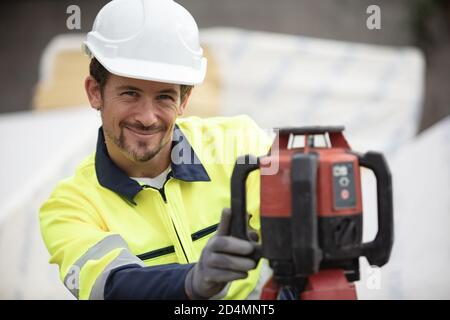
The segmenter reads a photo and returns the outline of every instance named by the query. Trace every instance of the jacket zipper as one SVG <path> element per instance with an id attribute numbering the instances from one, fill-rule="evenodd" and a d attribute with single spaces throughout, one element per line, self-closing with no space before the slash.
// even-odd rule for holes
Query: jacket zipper
<path id="1" fill-rule="evenodd" d="M 192 240 L 194 241 L 204 237 L 216 231 L 218 227 L 219 224 L 216 224 L 196 232 L 191 235 Z"/>
<path id="2" fill-rule="evenodd" d="M 188 264 L 189 262 L 189 260 L 185 251 L 182 243 L 176 228 L 174 223 L 173 220 L 172 221 L 175 231 L 176 234 L 181 247 L 184 255 L 187 262 Z"/>
<path id="3" fill-rule="evenodd" d="M 167 197 L 166 197 L 164 189 L 165 185 L 169 180 L 172 177 L 171 172 L 168 175 L 166 180 L 163 185 L 161 189 L 156 188 L 148 185 L 144 185 L 144 187 L 151 188 L 157 190 L 160 194 L 165 204 L 167 204 Z M 178 233 L 177 229 L 174 222 L 172 218 L 171 217 L 171 221 L 173 225 L 176 235 L 183 252 L 185 258 L 187 262 L 188 264 L 189 262 L 189 260 L 186 253 L 181 240 Z"/>
<path id="4" fill-rule="evenodd" d="M 139 258 L 144 261 L 150 259 L 173 253 L 175 252 L 174 245 L 150 251 L 136 256 Z M 218 224 L 214 224 L 216 225 L 213 225 L 203 229 L 196 232 L 191 235 L 192 240 L 195 241 L 204 237 L 216 231 L 217 230 Z"/>
<path id="5" fill-rule="evenodd" d="M 143 261 L 146 260 L 154 258 L 168 254 L 174 253 L 175 251 L 173 244 L 172 246 L 170 246 L 158 249 L 148 252 L 138 255 L 136 256 Z"/>

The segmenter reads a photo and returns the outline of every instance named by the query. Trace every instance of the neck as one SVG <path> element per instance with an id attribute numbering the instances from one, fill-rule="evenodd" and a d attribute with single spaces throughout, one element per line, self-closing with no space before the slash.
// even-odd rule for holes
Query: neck
<path id="1" fill-rule="evenodd" d="M 121 169 L 130 177 L 143 177 L 154 178 L 160 174 L 171 164 L 171 160 L 170 156 L 171 152 L 171 145 L 170 141 L 151 159 L 145 162 L 138 162 L 131 160 L 123 154 L 121 150 L 111 141 L 105 135 L 105 141 L 109 156 L 116 165 Z"/>

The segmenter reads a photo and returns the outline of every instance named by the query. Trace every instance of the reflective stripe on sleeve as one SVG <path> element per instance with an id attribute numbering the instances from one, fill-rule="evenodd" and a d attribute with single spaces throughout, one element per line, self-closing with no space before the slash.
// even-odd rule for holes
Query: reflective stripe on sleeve
<path id="1" fill-rule="evenodd" d="M 129 249 L 127 244 L 121 236 L 117 235 L 111 235 L 106 237 L 100 241 L 92 247 L 73 264 L 69 269 L 64 279 L 64 284 L 74 296 L 78 299 L 79 297 L 79 291 L 80 273 L 84 265 L 90 260 L 96 260 L 100 259 L 107 254 L 113 250 L 121 248 L 126 249 L 125 252 L 128 252 L 129 256 L 128 264 L 136 263 L 143 265 L 142 261 L 135 256 L 129 253 Z M 117 259 L 121 256 L 123 252 L 116 258 Z M 126 260 L 122 260 L 121 259 L 122 263 Z"/>
<path id="2" fill-rule="evenodd" d="M 120 254 L 112 261 L 108 264 L 104 270 L 97 278 L 91 290 L 89 298 L 91 300 L 104 300 L 104 290 L 107 278 L 112 270 L 121 266 L 132 264 L 139 264 L 142 268 L 146 266 L 141 260 L 127 250 L 122 250 Z"/>

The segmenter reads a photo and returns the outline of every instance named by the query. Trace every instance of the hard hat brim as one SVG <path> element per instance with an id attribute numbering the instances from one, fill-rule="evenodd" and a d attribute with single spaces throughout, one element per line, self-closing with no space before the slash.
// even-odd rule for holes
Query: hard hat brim
<path id="1" fill-rule="evenodd" d="M 200 64 L 200 68 L 196 69 L 180 65 L 175 65 L 139 60 L 140 61 L 116 57 L 112 58 L 103 57 L 93 54 L 96 58 L 107 70 L 113 74 L 120 76 L 132 78 L 159 82 L 189 85 L 197 85 L 203 82 L 206 74 L 207 64 L 207 59 L 203 57 Z"/>

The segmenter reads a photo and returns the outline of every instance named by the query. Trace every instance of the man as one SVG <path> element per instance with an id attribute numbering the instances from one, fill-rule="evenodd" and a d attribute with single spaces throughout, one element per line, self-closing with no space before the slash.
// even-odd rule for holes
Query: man
<path id="1" fill-rule="evenodd" d="M 96 152 L 79 165 L 74 175 L 60 182 L 39 212 L 42 235 L 51 256 L 50 262 L 59 264 L 61 280 L 78 299 L 209 299 L 213 298 L 242 299 L 256 297 L 261 284 L 261 264 L 249 258 L 255 247 L 254 243 L 230 236 L 230 210 L 225 208 L 230 205 L 230 179 L 235 159 L 242 154 L 263 155 L 269 150 L 271 142 L 249 117 L 244 116 L 204 119 L 196 117 L 180 118 L 187 107 L 192 88 L 203 81 L 206 71 L 206 62 L 199 44 L 197 25 L 191 15 L 182 7 L 171 0 L 116 0 L 107 4 L 97 15 L 92 31 L 88 33 L 85 47 L 91 58 L 90 73 L 84 84 L 91 106 L 101 113 L 102 126 L 99 130 Z M 258 230 L 259 178 L 256 172 L 248 180 L 248 208 L 251 226 Z"/>

